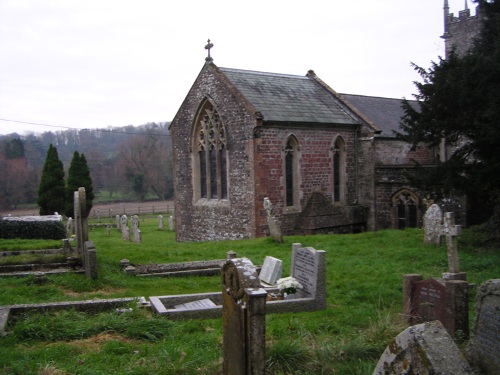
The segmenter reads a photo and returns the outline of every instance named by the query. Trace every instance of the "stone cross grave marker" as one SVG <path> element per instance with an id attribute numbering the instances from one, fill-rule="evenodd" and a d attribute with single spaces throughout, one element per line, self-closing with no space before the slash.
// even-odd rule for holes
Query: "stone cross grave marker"
<path id="1" fill-rule="evenodd" d="M 476 297 L 475 314 L 471 338 L 467 350 L 467 356 L 471 364 L 477 373 L 486 374 L 500 374 L 500 279 L 495 279 L 484 282 L 478 289 Z"/>
<path id="2" fill-rule="evenodd" d="M 160 230 L 164 230 L 164 222 L 163 217 L 162 215 L 158 215 L 158 227 Z"/>
<path id="3" fill-rule="evenodd" d="M 439 245 L 442 232 L 442 228 L 443 214 L 441 208 L 436 204 L 432 204 L 428 209 L 425 214 L 424 219 L 424 243 L 429 244 L 434 244 Z"/>
<path id="4" fill-rule="evenodd" d="M 223 369 L 223 375 L 265 375 L 265 347 L 266 343 L 265 336 L 266 300 L 267 292 L 261 288 L 255 266 L 247 258 L 235 258 L 227 261 L 222 268 L 223 329 L 223 352 L 224 356 Z"/>
<path id="5" fill-rule="evenodd" d="M 271 237 L 278 243 L 283 243 L 283 237 L 282 232 L 280 227 L 273 216 L 272 215 L 272 204 L 268 197 L 264 198 L 264 208 L 266 211 L 267 221 Z"/>
<path id="6" fill-rule="evenodd" d="M 269 285 L 275 285 L 277 281 L 282 275 L 282 260 L 278 259 L 271 256 L 266 256 L 259 276 L 260 280 Z"/>
<path id="7" fill-rule="evenodd" d="M 462 229 L 460 225 L 455 225 L 455 217 L 453 212 L 446 212 L 444 219 L 444 229 L 443 233 L 446 237 L 447 250 L 448 258 L 448 273 L 453 274 L 459 273 L 459 264 L 457 248 L 457 238 L 461 233 Z"/>
<path id="8" fill-rule="evenodd" d="M 140 224 L 140 220 L 138 216 L 137 215 L 133 215 L 131 219 L 132 223 L 132 227 L 134 242 L 139 243 L 142 241 L 141 234 L 141 232 L 139 228 Z"/>

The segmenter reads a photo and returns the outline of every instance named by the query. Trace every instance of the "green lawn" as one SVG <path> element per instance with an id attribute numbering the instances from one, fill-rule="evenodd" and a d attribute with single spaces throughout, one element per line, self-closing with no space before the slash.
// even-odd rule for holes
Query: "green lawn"
<path id="1" fill-rule="evenodd" d="M 284 276 L 289 274 L 292 242 L 327 251 L 327 310 L 317 312 L 268 315 L 266 321 L 268 374 L 371 374 L 380 355 L 389 341 L 405 327 L 401 319 L 402 307 L 402 275 L 406 273 L 422 273 L 424 278 L 439 277 L 447 268 L 446 248 L 423 245 L 423 231 L 415 229 L 402 231 L 383 231 L 351 235 L 285 236 L 285 243 L 277 244 L 267 238 L 248 240 L 195 243 L 176 243 L 173 232 L 157 230 L 156 218 L 151 216 L 141 222 L 143 243 L 124 242 L 115 228 L 109 237 L 104 227 L 90 231 L 90 238 L 95 244 L 99 262 L 99 280 L 91 281 L 80 275 L 51 276 L 45 284 L 35 286 L 32 278 L 0 279 L 0 305 L 81 299 L 161 295 L 219 291 L 221 287 L 220 277 L 160 278 L 137 278 L 126 275 L 119 269 L 119 261 L 125 257 L 133 263 L 164 263 L 225 258 L 226 252 L 232 250 L 260 265 L 267 254 L 282 259 L 284 264 Z M 9 325 L 10 334 L 0 339 L 0 374 L 219 374 L 222 368 L 222 323 L 220 319 L 175 322 L 135 308 L 133 313 L 118 315 L 112 311 L 96 314 L 68 311 L 46 314 L 32 314 L 21 316 Z M 474 232 L 466 229 L 459 244 L 461 270 L 467 272 L 469 282 L 477 285 L 491 278 L 500 278 L 500 252 L 482 247 Z M 30 242 L 18 241 L 17 248 L 30 248 Z M 0 248 L 13 245 L 1 240 Z M 471 298 L 471 320 L 475 298 Z M 37 240 L 32 246 L 42 246 Z"/>

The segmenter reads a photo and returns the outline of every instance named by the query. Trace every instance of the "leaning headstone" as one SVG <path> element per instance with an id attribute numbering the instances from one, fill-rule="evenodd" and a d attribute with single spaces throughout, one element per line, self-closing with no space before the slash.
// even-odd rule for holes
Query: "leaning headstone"
<path id="1" fill-rule="evenodd" d="M 223 375 L 265 375 L 265 348 L 266 344 L 265 333 L 266 301 L 267 292 L 260 288 L 260 284 L 256 269 L 250 260 L 242 258 L 228 260 L 222 268 L 223 327 Z"/>
<path id="2" fill-rule="evenodd" d="M 141 234 L 141 232 L 139 228 L 140 224 L 140 220 L 138 216 L 137 215 L 133 215 L 132 218 L 132 226 L 133 236 L 134 242 L 139 243 L 142 241 Z"/>
<path id="3" fill-rule="evenodd" d="M 396 337 L 383 353 L 374 371 L 373 375 L 389 375 L 412 374 L 428 375 L 435 374 L 451 374 L 456 375 L 473 374 L 472 370 L 461 354 L 456 344 L 439 321 L 434 321 L 413 326 L 408 328 Z"/>
<path id="4" fill-rule="evenodd" d="M 282 260 L 278 259 L 271 256 L 266 256 L 259 275 L 260 280 L 265 283 L 271 285 L 275 285 L 277 281 L 282 275 Z"/>
<path id="5" fill-rule="evenodd" d="M 98 278 L 97 259 L 94 243 L 91 241 L 86 241 L 84 245 L 84 256 L 83 254 L 86 276 L 89 278 L 95 280 Z"/>
<path id="6" fill-rule="evenodd" d="M 264 208 L 266 211 L 267 221 L 271 237 L 278 243 L 283 243 L 283 237 L 282 232 L 280 227 L 273 216 L 272 215 L 272 204 L 268 197 L 264 198 Z"/>
<path id="7" fill-rule="evenodd" d="M 475 317 L 470 341 L 467 350 L 467 356 L 472 366 L 478 373 L 485 374 L 500 374 L 500 279 L 492 279 L 482 284 L 478 289 L 476 297 L 475 312 Z"/>
<path id="8" fill-rule="evenodd" d="M 158 227 L 160 230 L 164 230 L 164 222 L 163 217 L 162 215 L 158 215 Z"/>
<path id="9" fill-rule="evenodd" d="M 429 244 L 434 244 L 439 245 L 442 232 L 442 228 L 443 214 L 441 208 L 436 204 L 432 204 L 426 212 L 424 216 L 424 243 Z"/>
<path id="10" fill-rule="evenodd" d="M 174 218 L 173 216 L 169 216 L 169 230 L 171 231 L 175 231 L 175 223 Z"/>

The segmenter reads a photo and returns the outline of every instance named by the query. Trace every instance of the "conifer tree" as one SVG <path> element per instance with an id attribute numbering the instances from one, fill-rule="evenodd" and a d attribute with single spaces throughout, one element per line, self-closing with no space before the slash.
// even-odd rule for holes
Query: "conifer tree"
<path id="1" fill-rule="evenodd" d="M 78 190 L 81 186 L 85 188 L 86 196 L 86 212 L 82 212 L 82 217 L 87 217 L 92 207 L 92 204 L 94 197 L 92 182 L 90 175 L 90 171 L 88 167 L 86 159 L 83 153 L 81 154 L 75 151 L 72 158 L 68 173 L 68 177 L 66 183 L 66 196 L 65 215 L 69 217 L 74 217 L 74 192 Z"/>
<path id="2" fill-rule="evenodd" d="M 56 212 L 62 213 L 64 208 L 65 194 L 64 168 L 62 163 L 59 159 L 57 149 L 51 143 L 47 152 L 40 183 L 38 191 L 38 195 L 37 204 L 41 207 L 39 211 L 40 215 L 50 215 Z"/>

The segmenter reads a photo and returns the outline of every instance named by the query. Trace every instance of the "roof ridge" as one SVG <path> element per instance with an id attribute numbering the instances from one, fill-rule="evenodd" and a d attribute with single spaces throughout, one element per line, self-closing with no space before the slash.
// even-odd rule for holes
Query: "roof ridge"
<path id="1" fill-rule="evenodd" d="M 220 70 L 224 72 L 235 72 L 251 74 L 270 76 L 280 77 L 284 77 L 302 79 L 309 79 L 309 77 L 305 76 L 289 74 L 280 73 L 266 72 L 250 70 L 239 69 L 231 68 L 219 67 Z"/>

